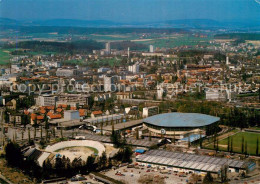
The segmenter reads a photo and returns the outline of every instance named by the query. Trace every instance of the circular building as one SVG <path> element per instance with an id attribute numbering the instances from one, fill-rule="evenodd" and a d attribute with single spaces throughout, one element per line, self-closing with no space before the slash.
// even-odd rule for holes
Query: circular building
<path id="1" fill-rule="evenodd" d="M 101 156 L 104 151 L 106 151 L 105 146 L 101 143 L 96 141 L 88 140 L 72 140 L 70 141 L 64 141 L 53 144 L 46 147 L 42 155 L 38 158 L 38 162 L 40 166 L 42 166 L 44 161 L 49 158 L 53 159 L 58 156 L 63 156 L 63 155 L 68 158 L 72 161 L 76 158 L 80 158 L 87 161 L 87 157 L 93 154 L 100 156 Z"/>
<path id="2" fill-rule="evenodd" d="M 155 115 L 144 119 L 143 121 L 145 128 L 146 126 L 150 132 L 151 130 L 152 136 L 161 136 L 161 134 L 163 134 L 167 137 L 172 137 L 173 139 L 173 135 L 176 139 L 180 139 L 183 138 L 186 134 L 197 133 L 201 131 L 201 130 L 205 130 L 208 126 L 212 126 L 213 125 L 221 119 L 218 117 L 203 114 L 197 113 L 179 113 L 175 112 L 173 113 L 168 113 Z"/>

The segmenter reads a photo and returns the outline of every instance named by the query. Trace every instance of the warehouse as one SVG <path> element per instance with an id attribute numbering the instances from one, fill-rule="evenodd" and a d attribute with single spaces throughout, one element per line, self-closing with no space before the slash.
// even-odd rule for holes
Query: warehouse
<path id="1" fill-rule="evenodd" d="M 140 163 L 153 166 L 158 166 L 162 167 L 163 166 L 170 170 L 181 172 L 195 172 L 205 174 L 209 172 L 216 175 L 218 178 L 223 171 L 224 170 L 229 168 L 229 172 L 241 172 L 246 171 L 249 165 L 247 162 L 230 159 L 213 157 L 200 155 L 189 154 L 187 153 L 173 152 L 162 150 L 150 150 L 145 154 L 137 156 L 137 162 Z"/>

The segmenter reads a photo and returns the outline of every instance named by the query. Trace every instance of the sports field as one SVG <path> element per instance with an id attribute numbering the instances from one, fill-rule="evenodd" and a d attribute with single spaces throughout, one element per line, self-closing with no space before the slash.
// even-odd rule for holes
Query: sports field
<path id="1" fill-rule="evenodd" d="M 95 148 L 86 146 L 84 147 L 73 146 L 75 147 L 68 147 L 54 151 L 56 152 L 67 157 L 72 161 L 76 158 L 81 158 L 83 160 L 87 160 L 88 156 L 96 154 L 95 155 L 99 154 L 98 153 L 98 150 Z"/>
<path id="2" fill-rule="evenodd" d="M 244 145 L 245 147 L 245 142 L 247 142 L 247 150 L 248 154 L 253 155 L 257 154 L 256 153 L 256 148 L 257 136 L 259 140 L 260 143 L 260 134 L 260 133 L 244 132 L 240 132 L 238 133 L 233 135 L 229 137 L 230 141 L 233 139 L 233 152 L 241 153 L 242 142 L 243 136 L 244 138 Z M 227 151 L 228 143 L 228 138 L 226 138 L 219 141 L 219 150 L 226 151 Z M 213 143 L 209 145 L 206 147 L 213 149 Z M 258 144 L 259 148 L 259 154 L 260 152 L 260 144 L 259 142 Z"/>

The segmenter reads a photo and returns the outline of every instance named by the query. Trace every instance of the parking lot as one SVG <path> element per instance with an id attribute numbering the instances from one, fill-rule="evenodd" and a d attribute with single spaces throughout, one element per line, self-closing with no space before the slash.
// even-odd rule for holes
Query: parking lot
<path id="1" fill-rule="evenodd" d="M 171 171 L 163 173 L 162 172 L 166 170 L 160 170 L 156 168 L 149 168 L 145 167 L 137 166 L 134 168 L 127 168 L 127 166 L 126 166 L 116 169 L 112 169 L 106 172 L 103 172 L 101 173 L 106 175 L 117 180 L 123 180 L 127 182 L 128 184 L 137 183 L 140 176 L 145 175 L 151 174 L 155 177 L 164 177 L 166 183 L 171 183 L 174 181 L 175 184 L 186 184 L 191 174 L 181 173 L 179 171 L 179 173 Z"/>

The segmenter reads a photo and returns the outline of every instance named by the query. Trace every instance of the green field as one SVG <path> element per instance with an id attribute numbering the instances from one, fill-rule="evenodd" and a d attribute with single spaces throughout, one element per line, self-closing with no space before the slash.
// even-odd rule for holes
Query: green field
<path id="1" fill-rule="evenodd" d="M 233 139 L 233 152 L 241 153 L 242 136 L 243 138 L 244 136 L 244 141 L 247 142 L 247 150 L 248 154 L 253 155 L 257 154 L 256 153 L 256 146 L 257 136 L 259 139 L 259 143 L 260 141 L 260 133 L 242 132 L 241 132 L 234 135 L 230 136 L 230 140 Z M 219 150 L 226 151 L 227 151 L 228 139 L 229 138 L 225 138 L 225 139 L 219 141 Z M 213 143 L 209 145 L 208 144 L 208 148 L 213 149 L 214 147 Z M 259 150 L 260 148 L 260 142 L 259 144 Z M 244 145 L 245 147 L 245 142 Z M 260 149 L 259 152 L 260 154 Z"/>
<path id="2" fill-rule="evenodd" d="M 213 38 L 211 36 L 204 38 L 197 37 L 190 35 L 185 34 L 183 35 L 175 35 L 177 36 L 169 35 L 164 37 L 158 38 L 153 38 L 149 40 L 145 41 L 138 41 L 138 43 L 147 44 L 147 45 L 151 44 L 155 46 L 156 47 L 165 48 L 169 47 L 169 48 L 181 46 L 187 45 L 192 46 L 198 45 L 205 46 L 209 45 L 209 41 Z"/>
<path id="3" fill-rule="evenodd" d="M 8 63 L 10 58 L 11 58 L 10 54 L 8 53 L 9 51 L 5 49 L 0 49 L 0 65 L 3 65 Z"/>
<path id="4" fill-rule="evenodd" d="M 8 64 L 10 59 L 14 56 L 19 56 L 17 55 L 12 55 L 9 53 L 17 49 L 13 48 L 11 49 L 0 49 L 0 65 L 6 65 Z M 35 52 L 29 51 L 21 55 L 41 55 L 39 54 L 48 55 L 54 54 L 57 52 Z"/>
<path id="5" fill-rule="evenodd" d="M 251 127 L 250 129 L 256 130 L 260 130 L 260 127 Z"/>
<path id="6" fill-rule="evenodd" d="M 128 33 L 126 34 L 111 34 L 107 35 L 103 34 L 91 34 L 85 35 L 90 39 L 91 39 L 95 40 L 99 42 L 105 42 L 109 41 L 113 42 L 114 41 L 119 41 L 134 40 L 139 38 L 139 36 L 135 34 Z"/>

